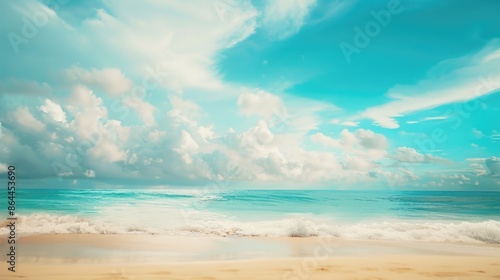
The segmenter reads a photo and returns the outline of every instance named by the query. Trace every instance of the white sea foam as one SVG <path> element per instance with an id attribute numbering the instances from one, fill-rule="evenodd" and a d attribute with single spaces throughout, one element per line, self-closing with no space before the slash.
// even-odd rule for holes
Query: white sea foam
<path id="1" fill-rule="evenodd" d="M 287 237 L 331 236 L 348 239 L 402 240 L 417 241 L 448 242 L 483 243 L 500 244 L 500 222 L 492 220 L 479 222 L 444 222 L 424 221 L 408 222 L 399 221 L 368 223 L 337 224 L 308 218 L 291 218 L 269 221 L 246 222 L 238 221 L 222 216 L 206 220 L 206 215 L 196 216 L 201 218 L 187 220 L 187 224 L 180 224 L 158 223 L 154 226 L 155 222 L 119 224 L 93 218 L 86 218 L 71 216 L 62 216 L 46 214 L 34 214 L 32 215 L 19 217 L 17 231 L 21 234 L 51 234 L 58 233 L 81 234 L 85 233 L 94 234 L 154 234 L 177 235 L 204 235 L 227 236 L 262 236 Z M 5 227 L 0 229 L 0 234 L 5 235 L 9 230 Z"/>

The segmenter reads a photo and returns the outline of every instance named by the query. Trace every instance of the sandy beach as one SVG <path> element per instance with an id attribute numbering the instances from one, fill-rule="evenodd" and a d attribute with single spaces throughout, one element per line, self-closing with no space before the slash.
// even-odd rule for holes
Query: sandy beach
<path id="1" fill-rule="evenodd" d="M 285 280 L 310 279 L 500 279 L 500 246 L 496 245 L 379 241 L 352 241 L 333 238 L 255 238 L 179 237 L 144 235 L 91 235 L 77 234 L 73 235 L 59 234 L 20 237 L 18 241 L 18 256 L 15 273 L 7 271 L 5 254 L 2 254 L 3 267 L 0 271 L 0 279 L 266 279 L 281 279 Z M 5 238 L 1 238 L 1 252 L 6 250 Z"/>
<path id="2" fill-rule="evenodd" d="M 500 279 L 500 263 L 497 258 L 488 257 L 424 256 L 393 256 L 376 258 L 354 257 L 331 258 L 324 261 L 313 269 L 302 269 L 302 260 L 292 259 L 269 259 L 238 261 L 207 262 L 185 263 L 108 265 L 104 264 L 57 264 L 29 263 L 20 265 L 18 273 L 8 274 L 3 269 L 0 275 L 1 279 L 146 279 L 288 279 L 319 279 L 430 279 Z"/>

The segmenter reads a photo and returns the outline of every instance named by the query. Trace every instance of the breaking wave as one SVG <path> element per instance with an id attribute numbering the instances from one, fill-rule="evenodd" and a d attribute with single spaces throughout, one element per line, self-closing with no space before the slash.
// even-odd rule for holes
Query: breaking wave
<path id="1" fill-rule="evenodd" d="M 150 226 L 156 224 L 154 223 L 128 225 L 106 222 L 93 218 L 86 218 L 67 215 L 34 214 L 27 216 L 19 216 L 17 223 L 17 232 L 22 235 L 45 234 L 156 234 L 192 236 L 258 236 L 281 237 L 298 237 L 327 236 L 350 239 L 394 240 L 417 241 L 444 242 L 479 243 L 500 244 L 500 221 L 491 220 L 478 222 L 443 222 L 427 221 L 404 222 L 400 221 L 365 223 L 340 224 L 320 222 L 313 219 L 297 218 L 290 218 L 270 221 L 242 222 L 221 218 L 209 220 L 191 220 L 184 223 L 168 226 Z M 5 235 L 9 233 L 8 223 L 1 223 L 0 228 L 0 234 Z"/>

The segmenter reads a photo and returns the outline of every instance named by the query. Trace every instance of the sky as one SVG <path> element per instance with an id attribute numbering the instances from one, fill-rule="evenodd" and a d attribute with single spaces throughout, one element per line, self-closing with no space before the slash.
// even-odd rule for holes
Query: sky
<path id="1" fill-rule="evenodd" d="M 257 0 L 172 1 L 64 0 L 40 1 L 0 1 L 0 173 L 6 173 L 9 165 L 14 165 L 24 186 L 31 187 L 189 187 L 329 189 L 456 190 L 500 190 L 500 110 L 500 1 L 405 0 L 373 1 L 338 0 L 334 1 L 308 0 L 269 1 Z"/>

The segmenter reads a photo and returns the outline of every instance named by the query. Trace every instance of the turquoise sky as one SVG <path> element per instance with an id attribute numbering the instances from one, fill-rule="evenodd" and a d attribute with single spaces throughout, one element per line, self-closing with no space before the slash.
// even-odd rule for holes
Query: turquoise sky
<path id="1" fill-rule="evenodd" d="M 472 190 L 500 189 L 500 111 L 500 2 L 495 0 L 465 1 L 390 0 L 386 1 L 318 1 L 314 0 L 258 1 L 217 0 L 211 1 L 85 1 L 67 0 L 37 1 L 26 0 L 0 2 L 0 59 L 0 172 L 5 173 L 9 165 L 15 165 L 28 186 L 94 187 L 125 186 L 196 186 L 284 188 Z"/>

